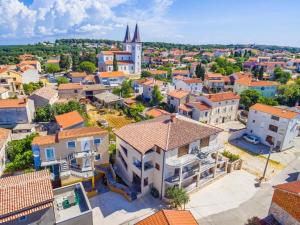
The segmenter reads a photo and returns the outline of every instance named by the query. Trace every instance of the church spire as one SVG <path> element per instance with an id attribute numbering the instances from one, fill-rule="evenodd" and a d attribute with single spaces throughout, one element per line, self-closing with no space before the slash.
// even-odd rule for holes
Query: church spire
<path id="1" fill-rule="evenodd" d="M 136 24 L 134 34 L 132 41 L 133 42 L 138 42 L 136 43 L 141 42 L 139 31 L 138 24 Z"/>
<path id="2" fill-rule="evenodd" d="M 126 43 L 130 42 L 130 38 L 131 40 L 130 35 L 129 26 L 127 25 L 126 31 L 124 39 L 124 41 L 122 42 Z"/>

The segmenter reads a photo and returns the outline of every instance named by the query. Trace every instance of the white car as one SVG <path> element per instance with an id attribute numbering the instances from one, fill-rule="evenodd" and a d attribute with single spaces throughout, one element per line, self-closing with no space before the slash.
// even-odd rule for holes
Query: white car
<path id="1" fill-rule="evenodd" d="M 249 135 L 247 134 L 243 136 L 243 140 L 244 139 L 249 142 L 255 144 L 259 144 L 260 142 L 259 138 L 253 135 Z"/>

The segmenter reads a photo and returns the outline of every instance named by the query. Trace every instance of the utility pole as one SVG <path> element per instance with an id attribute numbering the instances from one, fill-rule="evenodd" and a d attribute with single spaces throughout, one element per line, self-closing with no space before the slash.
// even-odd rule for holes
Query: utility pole
<path id="1" fill-rule="evenodd" d="M 270 158 L 271 153 L 273 150 L 273 145 L 271 145 L 269 149 L 269 152 L 268 156 L 264 170 L 263 175 L 261 178 L 261 182 L 264 178 L 265 180 L 265 177 L 266 173 Z"/>

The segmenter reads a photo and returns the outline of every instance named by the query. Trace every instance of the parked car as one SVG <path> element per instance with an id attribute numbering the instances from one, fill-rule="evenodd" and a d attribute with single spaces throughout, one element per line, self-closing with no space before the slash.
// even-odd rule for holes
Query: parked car
<path id="1" fill-rule="evenodd" d="M 243 137 L 243 139 L 251 143 L 255 144 L 259 144 L 260 143 L 260 139 L 257 137 L 253 135 L 245 134 Z"/>
<path id="2" fill-rule="evenodd" d="M 97 121 L 99 125 L 105 127 L 103 128 L 107 128 L 109 125 L 107 121 L 105 120 L 99 120 Z"/>

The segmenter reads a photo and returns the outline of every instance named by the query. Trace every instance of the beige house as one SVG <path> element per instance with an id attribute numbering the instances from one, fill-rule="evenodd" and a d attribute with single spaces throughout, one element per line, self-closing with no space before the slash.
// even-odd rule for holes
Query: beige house
<path id="1" fill-rule="evenodd" d="M 177 187 L 183 188 L 187 191 L 191 191 L 212 180 L 217 176 L 225 173 L 227 165 L 227 160 L 217 153 L 223 148 L 223 144 L 219 142 L 218 134 L 223 130 L 200 123 L 182 116 L 172 114 L 145 121 L 124 126 L 115 132 L 117 137 L 116 141 L 117 147 L 116 161 L 114 168 L 117 174 L 132 188 L 138 192 L 138 198 L 148 193 L 154 187 L 159 193 L 161 198 L 165 198 L 167 188 L 176 186 Z"/>
<path id="2" fill-rule="evenodd" d="M 34 102 L 35 108 L 41 107 L 46 105 L 49 104 L 51 105 L 55 103 L 58 99 L 58 91 L 50 87 L 47 87 L 45 86 L 33 92 L 29 98 L 33 100 Z"/>
<path id="3" fill-rule="evenodd" d="M 189 91 L 179 90 L 174 90 L 167 93 L 167 103 L 169 106 L 172 112 L 173 109 L 175 111 L 173 112 L 178 112 L 179 108 L 180 105 L 189 102 L 189 97 L 190 93 Z"/>
<path id="4" fill-rule="evenodd" d="M 32 142 L 32 149 L 34 157 L 35 168 L 38 169 L 41 167 L 45 168 L 49 168 L 55 179 L 67 177 L 71 175 L 75 176 L 88 178 L 94 176 L 94 166 L 96 165 L 109 164 L 108 143 L 109 143 L 107 131 L 97 127 L 80 127 L 61 131 L 55 135 L 39 136 L 34 138 Z"/>

